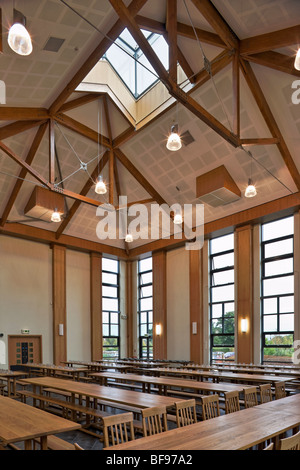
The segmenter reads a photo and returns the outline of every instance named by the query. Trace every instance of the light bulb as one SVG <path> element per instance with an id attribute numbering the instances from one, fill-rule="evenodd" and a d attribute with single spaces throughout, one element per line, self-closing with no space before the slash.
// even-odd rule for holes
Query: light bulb
<path id="1" fill-rule="evenodd" d="M 174 151 L 175 151 L 179 150 L 182 146 L 181 140 L 179 135 L 178 132 L 177 125 L 173 125 L 171 129 L 171 133 L 168 138 L 168 140 L 166 146 L 169 150 Z"/>
<path id="2" fill-rule="evenodd" d="M 55 211 L 54 210 L 51 216 L 51 221 L 54 222 L 61 222 L 61 216 L 59 212 L 58 212 L 56 208 Z"/>
<path id="3" fill-rule="evenodd" d="M 107 191 L 106 186 L 102 179 L 102 177 L 99 177 L 96 184 L 95 188 L 95 192 L 98 194 L 105 194 Z"/>
<path id="4" fill-rule="evenodd" d="M 299 70 L 300 72 L 300 48 L 299 48 L 296 55 L 294 65 L 295 69 Z"/>
<path id="5" fill-rule="evenodd" d="M 251 179 L 249 179 L 247 189 L 246 187 L 245 193 L 245 197 L 249 197 L 248 198 L 256 196 L 257 192 L 255 186 L 253 184 Z"/>
<path id="6" fill-rule="evenodd" d="M 176 213 L 178 214 L 175 214 L 174 219 L 174 224 L 178 224 L 178 225 L 182 223 L 183 219 L 182 220 L 182 215 L 180 213 Z"/>
<path id="7" fill-rule="evenodd" d="M 133 241 L 133 237 L 132 234 L 128 233 L 127 234 L 125 238 L 125 242 L 130 243 Z"/>
<path id="8" fill-rule="evenodd" d="M 24 15 L 16 10 L 14 10 L 14 23 L 11 27 L 8 34 L 8 43 L 13 51 L 20 55 L 27 56 L 33 51 L 31 38 L 25 26 L 26 20 Z"/>

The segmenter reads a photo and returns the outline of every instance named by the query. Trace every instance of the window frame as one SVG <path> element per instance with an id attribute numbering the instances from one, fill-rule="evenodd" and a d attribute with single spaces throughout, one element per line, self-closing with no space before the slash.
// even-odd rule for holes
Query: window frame
<path id="1" fill-rule="evenodd" d="M 153 359 L 153 304 L 152 306 L 152 310 L 141 310 L 141 299 L 152 298 L 153 301 L 153 268 L 143 271 L 140 270 L 140 265 L 141 261 L 139 259 L 138 264 L 138 321 L 139 343 L 139 359 Z M 152 281 L 145 284 L 141 282 L 142 275 L 148 274 L 152 272 Z M 144 297 L 141 294 L 143 288 L 152 286 L 152 295 Z M 146 324 L 147 330 L 147 336 L 141 334 L 141 326 Z M 141 316 L 142 312 L 146 314 L 146 322 L 141 323 Z M 152 313 L 152 322 L 148 320 L 150 312 Z M 143 341 L 147 345 L 143 346 Z M 153 257 L 149 257 L 145 259 L 149 259 Z M 146 354 L 142 353 L 146 350 Z"/>
<path id="2" fill-rule="evenodd" d="M 102 326 L 101 324 L 102 332 L 102 355 L 103 359 L 108 360 L 112 360 L 120 359 L 120 312 L 120 264 L 119 260 L 113 260 L 117 262 L 118 269 L 117 272 L 113 271 L 109 271 L 103 268 L 103 263 L 102 266 L 102 283 L 101 287 L 102 307 Z M 111 345 L 104 345 L 106 339 L 111 339 L 116 340 L 117 357 L 110 357 L 105 355 L 105 351 L 112 347 Z M 111 310 L 103 309 L 103 298 L 112 299 L 118 299 L 118 310 Z M 117 280 L 117 284 L 107 283 L 109 282 L 103 282 L 103 273 L 112 274 L 116 275 Z M 103 295 L 103 286 L 108 287 L 112 287 L 117 289 L 117 296 L 107 296 Z M 111 335 L 112 326 L 118 324 L 118 335 Z M 118 322 L 113 324 L 111 318 L 112 314 L 118 314 Z M 103 334 L 104 325 L 108 325 L 108 335 Z M 108 313 L 108 322 L 104 322 L 103 319 L 104 313 Z"/>
<path id="3" fill-rule="evenodd" d="M 277 360 L 273 361 L 265 361 L 264 352 L 265 348 L 274 348 L 279 350 L 282 349 L 292 349 L 294 344 L 288 345 L 271 345 L 266 344 L 266 337 L 271 336 L 282 335 L 287 336 L 292 335 L 294 341 L 294 330 L 280 330 L 280 319 L 285 315 L 289 315 L 293 314 L 295 320 L 295 304 L 292 312 L 280 312 L 280 299 L 284 297 L 289 297 L 293 296 L 294 300 L 294 290 L 288 293 L 268 295 L 264 295 L 264 280 L 278 279 L 278 278 L 294 276 L 294 247 L 295 249 L 294 233 L 274 238 L 263 241 L 263 226 L 270 223 L 284 220 L 293 217 L 292 215 L 261 224 L 261 239 L 260 254 L 261 260 L 260 264 L 261 268 L 260 291 L 261 293 L 260 297 L 261 315 L 261 350 L 260 352 L 262 364 L 281 363 L 287 363 L 287 361 L 281 361 Z M 293 241 L 292 245 L 293 247 L 292 252 L 270 257 L 266 257 L 265 250 L 266 245 L 290 239 Z M 287 259 L 293 259 L 293 270 L 288 272 L 266 276 L 265 264 L 270 262 L 284 260 Z M 270 331 L 265 331 L 264 326 L 264 320 L 266 316 L 272 316 L 276 315 L 276 330 Z M 264 313 L 264 299 L 276 299 L 276 312 L 270 313 Z"/>
<path id="4" fill-rule="evenodd" d="M 231 282 L 215 285 L 214 280 L 214 274 L 235 270 L 234 261 L 234 234 L 232 233 L 224 236 L 232 235 L 233 239 L 233 248 L 228 250 L 212 253 L 211 245 L 212 239 L 209 242 L 209 322 L 210 330 L 209 334 L 210 340 L 210 346 L 209 351 L 210 359 L 210 363 L 213 364 L 217 362 L 218 358 L 213 356 L 214 351 L 212 350 L 217 346 L 213 343 L 216 337 L 220 337 L 225 339 L 231 337 L 233 338 L 233 343 L 231 347 L 226 342 L 216 345 L 221 348 L 230 348 L 235 350 L 235 299 L 233 294 L 233 299 L 229 300 L 224 300 L 212 301 L 213 296 L 212 293 L 214 288 L 216 287 L 235 286 L 235 281 Z M 222 313 L 219 318 L 221 322 L 222 332 L 218 333 L 213 333 L 214 328 L 213 323 L 216 317 L 213 317 L 213 305 L 221 305 Z M 233 264 L 225 267 L 215 268 L 213 264 L 215 258 L 229 254 L 233 254 Z M 226 320 L 230 320 L 233 317 L 233 333 L 226 333 L 226 329 L 225 326 Z M 225 308 L 226 304 L 234 304 L 233 316 L 226 316 Z M 222 361 L 232 362 L 234 359 L 227 359 L 223 357 Z M 221 236 L 216 238 L 222 238 Z"/>

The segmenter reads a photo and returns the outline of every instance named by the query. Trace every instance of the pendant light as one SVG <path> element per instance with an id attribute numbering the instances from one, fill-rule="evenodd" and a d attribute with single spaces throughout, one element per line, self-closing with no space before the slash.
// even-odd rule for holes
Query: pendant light
<path id="1" fill-rule="evenodd" d="M 181 213 L 176 213 L 174 217 L 174 221 L 173 219 L 174 224 L 178 225 L 182 224 L 183 221 Z"/>
<path id="2" fill-rule="evenodd" d="M 61 222 L 61 216 L 59 212 L 58 213 L 57 209 L 56 207 L 51 216 L 51 221 L 53 222 L 57 222 L 55 223 Z"/>
<path id="3" fill-rule="evenodd" d="M 107 190 L 105 183 L 102 178 L 102 176 L 99 176 L 97 179 L 96 185 L 95 188 L 95 192 L 98 194 L 106 194 Z"/>
<path id="4" fill-rule="evenodd" d="M 257 192 L 255 187 L 253 183 L 251 177 L 248 181 L 248 185 L 245 191 L 245 197 L 249 198 L 252 197 L 256 196 Z"/>
<path id="5" fill-rule="evenodd" d="M 168 140 L 166 146 L 169 149 L 167 150 L 175 151 L 179 150 L 182 146 L 182 143 L 180 137 L 178 133 L 178 125 L 176 124 L 171 127 L 171 133 L 168 138 Z"/>
<path id="6" fill-rule="evenodd" d="M 299 48 L 296 55 L 294 65 L 295 69 L 300 71 L 300 48 Z"/>
<path id="7" fill-rule="evenodd" d="M 8 35 L 8 43 L 11 49 L 18 54 L 24 56 L 31 54 L 32 50 L 32 43 L 31 38 L 26 28 L 26 19 L 24 15 L 20 12 L 14 8 L 13 13 L 13 24 L 10 29 Z"/>
<path id="8" fill-rule="evenodd" d="M 130 235 L 129 231 L 126 235 L 125 240 L 125 242 L 129 243 L 133 242 L 133 237 L 131 233 Z"/>

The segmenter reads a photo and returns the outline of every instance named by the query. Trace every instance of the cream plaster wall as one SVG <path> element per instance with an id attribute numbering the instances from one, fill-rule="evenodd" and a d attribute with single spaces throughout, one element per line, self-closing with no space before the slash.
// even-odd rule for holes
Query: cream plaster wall
<path id="1" fill-rule="evenodd" d="M 181 248 L 167 252 L 167 357 L 171 360 L 189 360 L 190 356 L 190 324 L 189 301 L 189 253 L 185 248 Z"/>

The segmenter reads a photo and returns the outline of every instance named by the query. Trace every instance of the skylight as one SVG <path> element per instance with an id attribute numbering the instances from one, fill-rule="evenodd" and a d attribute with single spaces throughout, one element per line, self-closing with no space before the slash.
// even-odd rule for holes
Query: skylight
<path id="1" fill-rule="evenodd" d="M 135 41 L 127 29 L 124 29 L 120 36 L 115 42 L 107 51 L 103 58 L 108 61 L 129 89 L 135 98 L 139 97 L 156 82 L 160 79 L 140 48 Z M 168 46 L 163 36 L 158 34 L 149 32 L 145 30 L 141 30 L 144 35 L 162 63 L 164 67 L 168 70 Z"/>

